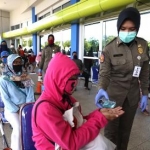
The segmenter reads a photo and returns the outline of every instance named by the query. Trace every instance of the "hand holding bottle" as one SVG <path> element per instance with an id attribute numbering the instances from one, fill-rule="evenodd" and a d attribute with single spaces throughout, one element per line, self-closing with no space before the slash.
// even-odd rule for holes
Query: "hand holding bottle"
<path id="1" fill-rule="evenodd" d="M 101 104 L 99 104 L 99 100 L 103 97 L 106 97 L 104 98 L 109 99 L 107 92 L 103 89 L 100 89 L 97 94 L 95 98 L 95 103 L 97 107 L 102 108 Z"/>
<path id="2" fill-rule="evenodd" d="M 100 89 L 95 98 L 95 103 L 97 107 L 102 108 L 114 108 L 116 106 L 116 102 L 112 101 L 110 101 L 108 95 L 106 91 L 102 89 Z"/>

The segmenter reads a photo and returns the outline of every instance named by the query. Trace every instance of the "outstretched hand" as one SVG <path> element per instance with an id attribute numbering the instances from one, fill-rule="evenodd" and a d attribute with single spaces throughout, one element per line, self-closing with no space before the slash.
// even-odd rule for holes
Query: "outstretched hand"
<path id="1" fill-rule="evenodd" d="M 105 116 L 107 120 L 111 120 L 110 121 L 115 119 L 119 117 L 125 113 L 122 109 L 122 107 L 118 106 L 120 107 L 112 108 L 114 109 L 108 108 L 104 108 L 100 109 L 100 112 Z"/>

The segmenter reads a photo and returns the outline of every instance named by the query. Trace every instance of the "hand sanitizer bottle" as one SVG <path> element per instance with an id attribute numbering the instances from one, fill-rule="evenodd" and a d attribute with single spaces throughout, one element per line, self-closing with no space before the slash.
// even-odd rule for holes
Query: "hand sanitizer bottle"
<path id="1" fill-rule="evenodd" d="M 110 100 L 105 98 L 106 97 L 102 97 L 99 101 L 100 105 L 101 103 L 102 108 L 114 108 L 116 106 L 116 102 Z"/>

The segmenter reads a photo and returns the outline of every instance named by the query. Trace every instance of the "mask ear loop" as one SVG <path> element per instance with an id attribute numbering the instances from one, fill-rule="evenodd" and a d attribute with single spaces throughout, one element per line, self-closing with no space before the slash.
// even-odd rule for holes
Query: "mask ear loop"
<path id="1" fill-rule="evenodd" d="M 63 96 L 63 100 L 66 100 L 71 107 L 73 107 L 73 104 L 71 100 L 70 99 L 69 95 L 68 94 L 64 94 Z M 71 85 L 72 89 L 73 92 L 73 90 L 75 86 L 74 87 L 75 83 L 74 81 Z"/>
<path id="2" fill-rule="evenodd" d="M 67 101 L 70 106 L 73 107 L 73 105 L 72 101 L 71 101 L 69 96 L 66 94 L 64 94 L 63 97 L 63 99 Z"/>
<path id="3" fill-rule="evenodd" d="M 72 92 L 74 90 L 75 86 L 74 87 L 75 83 L 74 81 L 71 85 L 72 89 Z"/>

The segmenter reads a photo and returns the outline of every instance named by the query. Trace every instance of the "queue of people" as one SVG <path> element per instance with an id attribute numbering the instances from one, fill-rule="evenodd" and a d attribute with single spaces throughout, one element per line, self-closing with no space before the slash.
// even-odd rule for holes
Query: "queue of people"
<path id="1" fill-rule="evenodd" d="M 29 58 L 32 62 L 37 61 L 38 63 L 39 72 L 44 74 L 44 90 L 38 99 L 35 103 L 32 113 L 32 123 L 33 139 L 37 150 L 46 149 L 51 150 L 55 149 L 70 150 L 97 150 L 101 149 L 106 150 L 127 150 L 131 129 L 136 111 L 140 101 L 140 108 L 142 113 L 150 115 L 147 109 L 148 100 L 149 74 L 149 62 L 148 47 L 147 43 L 144 39 L 137 37 L 140 26 L 140 13 L 136 8 L 130 7 L 122 10 L 118 16 L 117 25 L 118 36 L 105 46 L 100 58 L 99 85 L 98 91 L 95 97 L 95 104 L 98 108 L 86 116 L 83 116 L 81 107 L 79 103 L 72 95 L 77 85 L 79 75 L 81 74 L 85 79 L 85 88 L 89 90 L 88 84 L 90 76 L 84 67 L 82 61 L 78 59 L 77 52 L 72 52 L 73 58 L 72 60 L 68 57 L 60 52 L 60 47 L 54 44 L 55 38 L 51 33 L 48 37 L 48 44 L 36 58 Z M 19 108 L 22 104 L 34 101 L 34 94 L 33 85 L 28 74 L 22 70 L 25 60 L 25 55 L 20 44 L 17 53 L 19 54 L 14 54 L 13 50 L 8 50 L 6 41 L 2 41 L 0 50 L 1 54 L 1 62 L 3 65 L 2 75 L 0 78 L 0 88 L 1 94 L 5 107 L 5 116 L 13 128 L 11 139 L 11 148 L 14 150 L 21 150 L 20 135 Z M 110 100 L 115 101 L 115 108 L 105 108 L 99 101 L 104 98 L 108 102 Z M 102 128 L 104 128 L 104 137 L 99 134 Z M 102 145 L 107 142 L 108 144 Z"/>
<path id="2" fill-rule="evenodd" d="M 36 57 L 39 57 L 33 54 L 35 53 L 31 50 L 33 49 L 31 49 L 27 51 L 26 47 L 24 50 L 23 48 L 20 44 L 16 50 L 13 43 L 12 42 L 9 49 L 7 46 L 7 42 L 4 40 L 1 41 L 0 49 L 0 53 L 4 51 L 6 51 L 10 54 L 18 54 L 23 60 L 23 67 L 26 72 L 28 72 L 35 73 L 36 63 Z M 38 63 L 39 65 L 39 62 Z"/>

